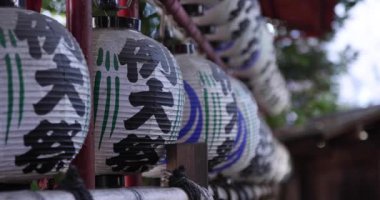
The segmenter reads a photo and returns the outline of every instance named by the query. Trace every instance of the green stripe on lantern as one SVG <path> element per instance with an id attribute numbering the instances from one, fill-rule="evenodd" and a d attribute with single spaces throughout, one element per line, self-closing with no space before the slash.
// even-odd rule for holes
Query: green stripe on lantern
<path id="1" fill-rule="evenodd" d="M 216 99 L 216 95 L 215 93 L 211 93 L 212 100 L 213 104 L 213 111 L 214 115 L 213 119 L 214 117 L 213 122 L 213 128 L 212 137 L 211 144 L 213 144 L 215 138 L 217 127 L 217 116 L 216 109 L 217 111 L 216 106 L 216 102 L 215 97 Z"/>
<path id="2" fill-rule="evenodd" d="M 211 87 L 211 83 L 209 79 L 207 74 L 204 74 L 204 76 L 206 80 L 208 86 Z"/>
<path id="3" fill-rule="evenodd" d="M 97 61 L 96 62 L 97 66 L 100 66 L 103 62 L 103 49 L 101 48 L 99 48 L 98 51 Z"/>
<path id="4" fill-rule="evenodd" d="M 101 132 L 100 139 L 98 146 L 100 147 L 98 147 L 100 150 L 101 145 L 105 130 L 107 126 L 107 124 L 109 112 L 111 91 L 111 77 L 107 77 L 107 92 L 105 108 L 103 120 Z"/>
<path id="5" fill-rule="evenodd" d="M 0 26 L 0 44 L 4 49 L 6 46 L 5 36 L 2 28 Z"/>
<path id="6" fill-rule="evenodd" d="M 110 136 L 111 138 L 114 131 L 118 115 L 119 105 L 119 100 L 120 86 L 120 82 L 119 77 L 116 77 L 115 80 L 115 104 L 113 116 L 112 123 L 111 131 Z"/>
<path id="7" fill-rule="evenodd" d="M 206 85 L 204 78 L 201 72 L 199 72 L 199 75 L 201 82 L 202 85 Z"/>
<path id="8" fill-rule="evenodd" d="M 119 68 L 119 65 L 118 58 L 116 54 L 114 54 L 114 59 L 113 57 L 114 63 L 114 68 L 117 72 Z"/>
<path id="9" fill-rule="evenodd" d="M 9 30 L 8 33 L 12 46 L 15 47 L 17 46 L 17 41 L 13 34 L 11 30 Z"/>
<path id="10" fill-rule="evenodd" d="M 19 110 L 18 127 L 19 127 L 21 123 L 23 115 L 24 99 L 24 86 L 23 73 L 21 60 L 18 53 L 17 55 L 16 53 L 16 62 L 18 74 L 19 80 Z"/>
<path id="11" fill-rule="evenodd" d="M 204 89 L 204 95 L 205 111 L 205 115 L 206 113 L 205 120 L 205 141 L 207 144 L 208 140 L 208 133 L 209 119 L 209 115 L 208 100 L 208 94 L 207 89 Z"/>
<path id="12" fill-rule="evenodd" d="M 13 107 L 13 86 L 12 75 L 12 71 L 11 60 L 8 54 L 5 57 L 7 71 L 8 91 L 8 103 L 7 118 L 7 122 L 5 140 L 5 144 L 7 143 L 9 131 L 10 129 L 12 119 Z"/>
<path id="13" fill-rule="evenodd" d="M 219 107 L 218 111 L 219 115 L 219 122 L 218 135 L 222 134 L 221 133 L 222 127 L 222 113 L 221 102 L 221 98 L 218 92 L 217 95 L 218 109 Z"/>
<path id="14" fill-rule="evenodd" d="M 102 72 L 98 71 L 97 70 L 95 78 L 94 91 L 94 122 L 96 123 L 97 112 L 98 108 L 99 97 L 99 93 L 101 80 L 101 73 Z"/>
<path id="15" fill-rule="evenodd" d="M 175 135 L 176 137 L 176 133 L 177 127 L 178 127 L 180 123 L 178 122 L 180 122 L 179 117 L 180 119 L 180 106 L 182 106 L 180 102 L 181 102 L 182 98 L 182 96 L 183 96 L 181 92 L 180 93 L 179 91 L 178 96 L 176 116 L 173 128 L 172 129 L 171 134 L 169 138 L 171 140 L 176 140 Z M 178 77 L 178 72 L 177 75 Z"/>
<path id="16" fill-rule="evenodd" d="M 105 67 L 108 72 L 110 69 L 110 63 L 111 65 L 110 57 L 110 53 L 108 50 L 106 53 L 105 63 Z"/>

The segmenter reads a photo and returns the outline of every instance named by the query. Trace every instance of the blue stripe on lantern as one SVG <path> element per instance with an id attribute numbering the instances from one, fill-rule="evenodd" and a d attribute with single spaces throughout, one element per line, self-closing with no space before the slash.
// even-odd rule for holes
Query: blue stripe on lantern
<path id="1" fill-rule="evenodd" d="M 216 52 L 220 52 L 225 51 L 233 47 L 235 42 L 235 40 L 231 40 L 231 41 L 224 42 L 220 44 L 214 49 Z"/>
<path id="2" fill-rule="evenodd" d="M 254 64 L 257 60 L 260 54 L 260 51 L 256 50 L 251 56 L 250 59 L 245 62 L 244 63 L 243 65 L 238 68 L 241 70 L 245 70 L 253 66 Z"/>
<path id="3" fill-rule="evenodd" d="M 195 92 L 191 87 L 185 80 L 184 82 L 184 87 L 187 95 L 190 102 L 189 101 L 191 108 L 189 119 L 184 127 L 180 130 L 179 134 L 178 139 L 181 139 L 183 137 L 190 131 L 194 124 L 196 116 L 198 115 L 198 118 L 196 127 L 194 131 L 190 137 L 184 142 L 187 143 L 193 143 L 198 141 L 202 131 L 203 123 L 202 109 L 200 103 L 200 102 Z"/>
<path id="4" fill-rule="evenodd" d="M 239 160 L 243 154 L 247 141 L 246 142 L 248 133 L 247 131 L 246 122 L 242 115 L 241 111 L 239 109 L 238 112 L 238 131 L 237 138 L 235 141 L 233 150 L 239 143 L 239 141 L 242 134 L 243 134 L 243 140 L 238 148 L 227 157 L 227 161 L 221 166 L 217 167 L 214 168 L 212 172 L 214 173 L 218 173 L 228 168 L 229 168 Z"/>

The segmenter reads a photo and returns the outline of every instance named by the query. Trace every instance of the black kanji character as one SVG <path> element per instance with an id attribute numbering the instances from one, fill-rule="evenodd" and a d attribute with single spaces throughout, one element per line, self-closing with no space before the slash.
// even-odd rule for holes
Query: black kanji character
<path id="1" fill-rule="evenodd" d="M 172 58 L 168 50 L 161 47 L 155 42 L 153 40 L 143 39 L 137 40 L 128 38 L 122 50 L 118 56 L 119 60 L 122 65 L 127 64 L 127 74 L 128 80 L 134 83 L 137 82 L 139 73 L 143 78 L 147 78 L 151 75 L 160 62 L 162 68 L 161 72 L 165 74 L 165 77 L 169 80 L 172 85 L 177 85 L 177 71 Z M 141 68 L 138 73 L 138 63 L 142 63 Z"/>
<path id="2" fill-rule="evenodd" d="M 126 172 L 142 172 L 146 171 L 151 168 L 152 165 L 156 164 L 159 160 L 159 156 L 156 151 L 156 147 L 157 148 L 164 145 L 164 140 L 160 136 L 155 140 L 151 139 L 148 135 L 143 138 L 140 138 L 133 134 L 129 134 L 126 138 L 115 144 L 114 144 L 113 148 L 114 152 L 119 154 L 118 156 L 110 158 L 106 160 L 106 165 L 111 166 L 113 171 L 117 172 L 121 171 Z"/>
<path id="3" fill-rule="evenodd" d="M 238 17 L 242 10 L 245 4 L 246 3 L 248 3 L 244 0 L 240 0 L 237 2 L 237 6 L 235 10 L 234 8 L 234 10 L 230 12 L 230 17 L 229 15 L 228 21 L 232 21 L 237 17 Z"/>
<path id="4" fill-rule="evenodd" d="M 242 34 L 246 32 L 246 30 L 250 27 L 251 21 L 250 19 L 247 19 L 243 20 L 243 21 L 239 23 L 239 28 L 232 32 L 231 37 L 234 40 L 240 38 Z"/>
<path id="5" fill-rule="evenodd" d="M 242 177 L 257 176 L 262 176 L 268 173 L 271 169 L 271 165 L 270 160 L 266 157 L 262 155 L 258 155 L 251 159 L 249 166 L 244 169 L 240 172 L 240 176 Z"/>
<path id="6" fill-rule="evenodd" d="M 221 85 L 223 90 L 224 95 L 227 95 L 230 90 L 231 92 L 231 85 L 230 81 L 228 77 L 219 67 L 212 63 L 210 63 L 212 70 L 212 74 L 215 81 L 220 82 Z"/>
<path id="7" fill-rule="evenodd" d="M 64 167 L 64 160 L 70 161 L 76 153 L 74 143 L 72 139 L 74 137 L 81 131 L 81 126 L 77 121 L 73 124 L 68 124 L 64 121 L 57 123 L 51 123 L 44 119 L 36 128 L 24 136 L 24 145 L 32 147 L 29 151 L 21 155 L 16 156 L 15 163 L 18 166 L 26 166 L 23 170 L 24 173 L 29 173 L 35 170 L 36 172 L 41 174 L 49 172 L 54 169 L 57 171 Z"/>
<path id="8" fill-rule="evenodd" d="M 83 116 L 85 112 L 85 105 L 75 88 L 73 84 L 83 85 L 84 81 L 80 69 L 70 67 L 70 61 L 65 55 L 61 54 L 56 54 L 53 59 L 56 64 L 57 64 L 57 68 L 45 70 L 41 70 L 36 72 L 36 79 L 39 84 L 44 87 L 47 86 L 53 86 L 46 96 L 41 99 L 38 103 L 34 104 L 34 109 L 37 114 L 42 115 L 49 113 L 58 103 L 66 94 L 77 114 Z"/>
<path id="9" fill-rule="evenodd" d="M 232 130 L 237 121 L 237 107 L 235 95 L 233 93 L 233 102 L 227 104 L 226 106 L 226 110 L 228 114 L 228 115 L 232 115 L 232 117 L 228 124 L 225 127 L 225 133 L 227 134 L 231 133 Z"/>
<path id="10" fill-rule="evenodd" d="M 226 139 L 221 145 L 217 147 L 217 156 L 212 159 L 208 161 L 208 167 L 209 171 L 213 171 L 211 170 L 217 165 L 221 163 L 226 160 L 228 155 L 231 151 L 232 150 L 234 145 L 234 141 L 229 138 L 226 138 Z"/>
<path id="11" fill-rule="evenodd" d="M 83 61 L 83 57 L 79 46 L 67 33 L 66 29 L 57 22 L 47 17 L 37 13 L 32 13 L 18 12 L 18 17 L 16 26 L 14 31 L 16 36 L 19 40 L 27 40 L 29 48 L 29 54 L 34 58 L 39 60 L 42 56 L 42 49 L 49 54 L 53 54 L 59 43 L 62 38 L 64 39 L 66 47 L 70 50 L 79 61 Z M 43 38 L 43 42 L 42 47 L 40 44 L 40 38 Z"/>
<path id="12" fill-rule="evenodd" d="M 274 152 L 274 146 L 273 141 L 268 129 L 269 129 L 265 124 L 261 124 L 260 126 L 259 135 L 259 141 L 258 145 L 255 150 L 256 154 L 256 155 L 250 162 L 249 166 L 242 170 L 240 174 L 241 177 L 245 177 L 253 175 L 256 176 L 260 176 L 264 175 L 270 171 L 271 169 L 271 165 L 270 160 L 271 156 Z"/>
<path id="13" fill-rule="evenodd" d="M 137 129 L 147 121 L 150 117 L 154 116 L 160 128 L 164 133 L 168 133 L 171 128 L 171 122 L 168 118 L 163 107 L 164 106 L 173 107 L 174 103 L 173 96 L 171 92 L 163 92 L 163 85 L 158 79 L 152 78 L 146 82 L 149 87 L 149 91 L 137 92 L 132 92 L 129 97 L 129 100 L 132 106 L 136 107 L 143 106 L 143 107 L 140 111 L 130 118 L 124 121 L 125 128 L 128 130 L 133 130 Z"/>

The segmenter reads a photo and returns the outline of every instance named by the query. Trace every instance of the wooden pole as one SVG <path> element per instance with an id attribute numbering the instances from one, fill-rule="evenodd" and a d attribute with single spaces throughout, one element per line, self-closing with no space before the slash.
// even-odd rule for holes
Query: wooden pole
<path id="1" fill-rule="evenodd" d="M 207 188 L 208 184 L 208 174 L 207 145 L 204 143 L 199 143 L 197 144 L 175 144 L 166 146 L 167 152 L 167 161 L 168 159 L 167 168 L 172 171 L 176 169 L 181 165 L 185 167 L 187 177 L 196 183 L 203 187 Z"/>
<path id="2" fill-rule="evenodd" d="M 178 188 L 134 188 L 132 189 L 111 189 L 91 190 L 90 193 L 94 200 L 142 200 L 140 199 L 149 200 L 157 200 L 161 199 L 170 200 L 188 200 L 186 193 L 182 190 Z M 26 190 L 22 191 L 12 192 L 6 192 L 0 193 L 0 200 L 9 200 L 13 199 L 22 200 L 75 200 L 74 196 L 70 193 L 65 191 L 39 191 L 35 192 Z"/>
<path id="3" fill-rule="evenodd" d="M 28 10 L 32 10 L 36 12 L 39 12 L 40 14 L 42 5 L 42 0 L 26 0 L 26 7 Z"/>
<path id="4" fill-rule="evenodd" d="M 92 30 L 92 0 L 66 0 L 66 5 L 67 27 L 71 32 L 78 42 L 83 52 L 86 59 L 91 77 L 94 72 L 92 65 L 91 52 Z M 91 118 L 90 122 L 89 131 L 81 150 L 73 162 L 74 165 L 77 166 L 79 172 L 85 183 L 87 188 L 91 189 L 95 188 L 95 169 L 94 165 L 95 159 L 94 151 L 95 153 L 94 138 L 93 110 L 91 108 Z"/>
<path id="5" fill-rule="evenodd" d="M 130 6 L 129 7 L 125 9 L 120 9 L 122 10 L 118 11 L 117 15 L 121 17 L 128 17 L 135 18 L 139 18 L 139 0 L 131 0 Z M 128 0 L 119 0 L 119 6 L 126 7 L 128 2 Z"/>

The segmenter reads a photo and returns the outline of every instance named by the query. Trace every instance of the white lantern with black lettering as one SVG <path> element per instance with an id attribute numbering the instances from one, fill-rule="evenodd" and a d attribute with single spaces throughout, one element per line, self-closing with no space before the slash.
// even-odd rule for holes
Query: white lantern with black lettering
<path id="1" fill-rule="evenodd" d="M 238 127 L 237 123 L 238 116 L 236 100 L 229 77 L 215 64 L 201 57 L 194 54 L 177 54 L 176 58 L 181 68 L 183 75 L 186 94 L 182 126 L 179 135 L 178 141 L 186 143 L 206 142 L 208 147 L 208 163 L 209 171 L 211 172 L 225 161 L 230 154 L 234 144 Z"/>
<path id="2" fill-rule="evenodd" d="M 25 181 L 40 178 L 45 175 L 52 175 L 67 170 L 69 164 L 79 151 L 88 132 L 90 105 L 91 107 L 90 88 L 90 78 L 85 59 L 79 46 L 73 37 L 63 26 L 53 19 L 35 12 L 14 8 L 0 8 L 0 127 L 0 182 Z"/>
<path id="3" fill-rule="evenodd" d="M 96 72 L 94 79 L 94 105 L 96 158 L 96 174 L 100 175 L 107 174 L 122 174 L 146 171 L 158 164 L 162 163 L 164 159 L 164 144 L 176 143 L 181 123 L 184 98 L 184 92 L 181 72 L 174 58 L 164 46 L 139 32 L 140 21 L 135 19 L 114 17 L 97 17 L 93 37 L 93 53 Z"/>
<path id="4" fill-rule="evenodd" d="M 250 163 L 250 161 L 255 155 L 255 150 L 258 144 L 259 140 L 259 127 L 260 123 L 258 115 L 257 105 L 250 92 L 244 84 L 238 80 L 230 77 L 232 88 L 236 96 L 237 108 L 238 115 L 237 116 L 237 133 L 233 147 L 231 152 L 225 161 L 217 167 L 215 167 L 211 173 L 215 174 L 222 173 L 227 176 L 232 177 L 238 176 L 240 171 L 247 167 Z"/>

